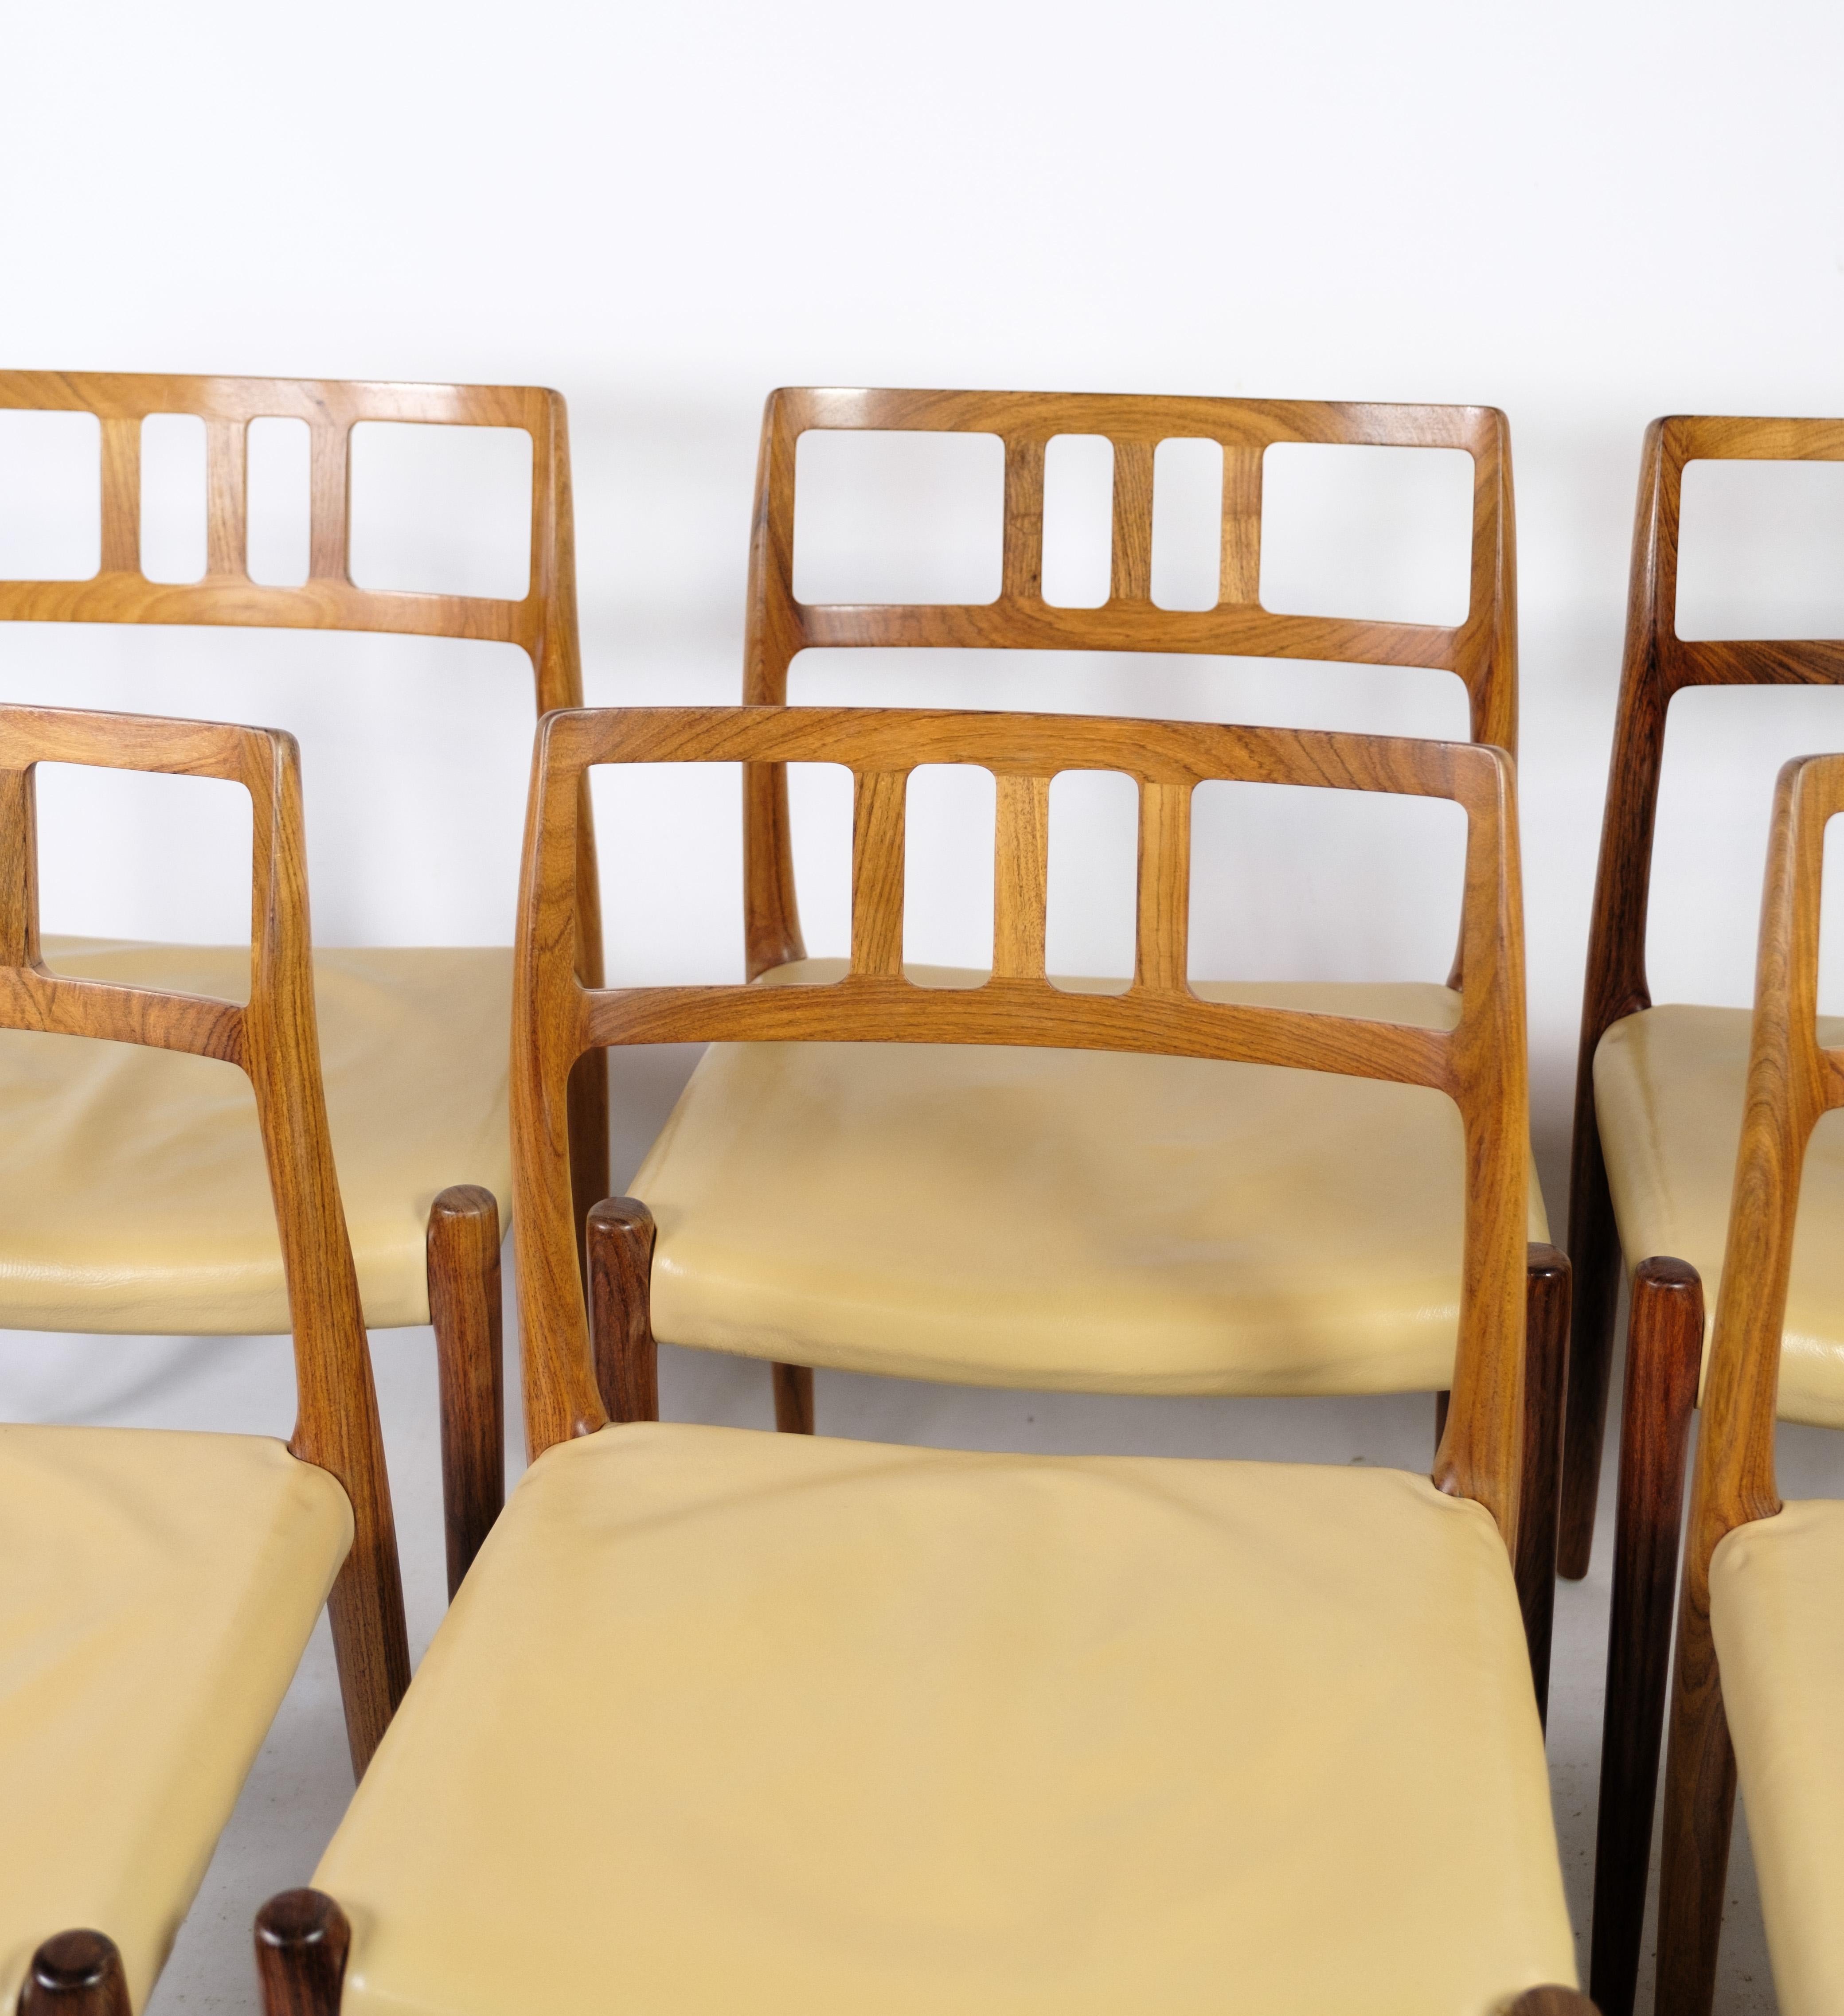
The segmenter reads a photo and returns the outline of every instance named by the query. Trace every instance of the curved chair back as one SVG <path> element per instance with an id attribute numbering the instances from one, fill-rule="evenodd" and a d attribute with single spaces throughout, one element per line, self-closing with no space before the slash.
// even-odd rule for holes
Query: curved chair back
<path id="1" fill-rule="evenodd" d="M 1512 762 L 1492 747 L 1378 737 L 1055 715 L 820 708 L 640 709 L 555 714 L 542 723 L 530 801 L 515 970 L 512 1103 L 528 1438 L 532 1453 L 603 1424 L 573 1236 L 567 1089 L 578 1057 L 612 1044 L 715 1041 L 966 1042 L 1150 1052 L 1331 1071 L 1439 1089 L 1458 1104 L 1465 1139 L 1465 1212 L 1458 1351 L 1436 1481 L 1487 1504 L 1515 1546 L 1525 1312 L 1527 1103 L 1522 931 Z M 1460 1019 L 1452 1031 L 1201 999 L 1187 981 L 1191 793 L 1205 779 L 1284 783 L 1450 798 L 1468 813 Z M 747 985 L 587 989 L 571 970 L 569 912 L 585 775 L 598 764 L 836 762 L 854 772 L 851 970 L 836 984 L 763 988 Z M 994 772 L 997 798 L 992 977 L 971 989 L 924 989 L 904 978 L 902 959 L 906 791 L 910 770 L 931 763 L 978 765 Z M 1118 996 L 1064 991 L 1046 978 L 1044 959 L 1049 791 L 1053 776 L 1068 769 L 1118 770 L 1137 780 L 1140 809 L 1136 961 L 1133 985 Z"/>
<path id="2" fill-rule="evenodd" d="M 790 661 L 805 648 L 906 646 L 1203 653 L 1422 667 L 1456 673 L 1468 689 L 1473 739 L 1515 752 L 1517 733 L 1514 556 L 1508 423 L 1490 408 L 1059 394 L 795 388 L 773 393 L 764 414 L 748 588 L 743 699 L 752 705 L 785 703 Z M 1268 445 L 1284 442 L 1459 448 L 1475 465 L 1468 614 L 1455 627 L 1273 614 L 1259 603 L 1263 455 Z M 819 605 L 798 602 L 792 584 L 798 437 L 811 429 L 993 434 L 1004 445 L 1004 505 L 1000 594 L 987 605 Z M 1099 608 L 1065 608 L 1044 601 L 1042 580 L 1045 454 L 1049 441 L 1061 434 L 1106 437 L 1114 448 L 1111 594 Z M 1219 603 L 1206 610 L 1162 609 L 1151 599 L 1154 459 L 1159 442 L 1178 437 L 1216 441 L 1224 450 Z M 758 765 L 745 772 L 745 905 L 749 977 L 805 955 L 795 898 L 783 770 Z"/>

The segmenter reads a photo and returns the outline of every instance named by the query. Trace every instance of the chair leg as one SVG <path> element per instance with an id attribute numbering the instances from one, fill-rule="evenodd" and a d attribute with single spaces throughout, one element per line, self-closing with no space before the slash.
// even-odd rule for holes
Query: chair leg
<path id="1" fill-rule="evenodd" d="M 1505 2016 L 1598 2016 L 1595 2003 L 1578 1990 L 1557 1985 L 1546 1985 L 1527 1989 L 1511 2004 Z"/>
<path id="2" fill-rule="evenodd" d="M 1558 1572 L 1576 1581 L 1586 1575 L 1590 1560 L 1602 1460 L 1622 1255 L 1608 1181 L 1591 1113 L 1585 1122 L 1578 1111 L 1576 1149 L 1572 1178 L 1568 1251 L 1574 1272 L 1573 1309 L 1565 1417 Z"/>
<path id="3" fill-rule="evenodd" d="M 330 1896 L 308 1888 L 278 1893 L 260 1908 L 255 1922 L 254 1942 L 265 2016 L 337 2016 L 350 1943 L 350 1926 L 339 1905 Z"/>
<path id="4" fill-rule="evenodd" d="M 650 1283 L 657 1229 L 646 1205 L 636 1198 L 607 1198 L 597 1202 L 589 1214 L 585 1229 L 591 1334 L 598 1382 L 605 1408 L 613 1422 L 657 1421 L 659 1415 L 657 1345 L 650 1327 Z"/>
<path id="5" fill-rule="evenodd" d="M 1564 1402 L 1567 1375 L 1571 1277 L 1569 1261 L 1552 1245 L 1531 1244 L 1528 1249 L 1523 1477 L 1515 1571 L 1540 1715 L 1546 1725 L 1554 1599 Z"/>
<path id="6" fill-rule="evenodd" d="M 1690 1421 L 1696 1399 L 1704 1332 L 1702 1287 L 1696 1271 L 1679 1260 L 1653 1257 L 1635 1272 L 1630 1316 L 1597 1820 L 1590 1989 L 1606 2016 L 1631 2016 L 1638 1976 L 1667 1681 Z"/>
<path id="7" fill-rule="evenodd" d="M 16 2003 L 17 2016 L 130 2016 L 130 2003 L 120 1953 L 113 1941 L 102 1933 L 91 1929 L 74 1929 L 47 1938 L 34 1952 Z"/>
<path id="8" fill-rule="evenodd" d="M 815 1432 L 814 1375 L 811 1368 L 776 1363 L 772 1367 L 776 1424 L 778 1432 L 811 1434 Z"/>
<path id="9" fill-rule="evenodd" d="M 1664 1807 L 1655 2003 L 1658 2016 L 1709 2016 L 1713 2000 L 1736 1785 L 1736 1769 L 1707 1609 L 1707 1585 L 1695 1589 L 1687 1574 L 1679 1616 Z"/>
<path id="10" fill-rule="evenodd" d="M 495 1200 L 489 1190 L 471 1184 L 445 1189 L 434 1201 L 428 1222 L 427 1247 L 429 1295 L 439 1367 L 441 1453 L 448 1593 L 451 1601 L 505 1502 L 504 1412 L 499 1219 Z"/>
<path id="11" fill-rule="evenodd" d="M 573 1202 L 580 1262 L 586 1271 L 586 1221 L 593 1204 L 607 1197 L 610 1188 L 607 1053 L 598 1047 L 585 1053 L 571 1069 L 567 1090 L 567 1129 Z"/>

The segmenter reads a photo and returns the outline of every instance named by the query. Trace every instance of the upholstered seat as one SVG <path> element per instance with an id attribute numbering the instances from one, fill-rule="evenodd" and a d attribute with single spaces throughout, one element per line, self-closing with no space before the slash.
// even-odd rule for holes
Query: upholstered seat
<path id="1" fill-rule="evenodd" d="M 1669 1005 L 1641 1012 L 1613 1024 L 1601 1041 L 1594 1064 L 1596 1113 L 1623 1251 L 1633 1263 L 1653 1255 L 1679 1258 L 1697 1267 L 1703 1280 L 1707 1327 L 1713 1330 L 1744 1101 L 1752 1019 L 1746 1010 Z M 1844 1128 L 1822 1122 L 1813 1134 L 1805 1164 L 1783 1341 L 1778 1412 L 1787 1420 L 1844 1427 L 1844 1247 L 1831 1229 L 1844 1222 Z M 1844 1044 L 1844 1019 L 1820 1019 L 1819 1041 L 1828 1046 Z"/>
<path id="2" fill-rule="evenodd" d="M 1427 1088 L 1171 1056 L 998 1047 L 762 1043 L 712 1046 L 632 1186 L 659 1226 L 651 1283 L 655 1334 L 672 1342 L 809 1364 L 978 1383 L 1115 1391 L 1312 1394 L 1439 1389 L 1450 1381 L 1458 1312 L 1462 1141 L 1458 1110 Z M 1450 1028 L 1459 997 L 1437 985 L 1199 985 L 1204 998 L 1303 1007 Z M 812 959 L 771 971 L 763 985 L 836 980 L 843 962 Z M 1547 1240 L 1543 1204 L 1531 1172 L 1529 1237 Z M 967 984 L 976 976 L 911 967 L 924 985 Z"/>
<path id="3" fill-rule="evenodd" d="M 1775 1517 L 1734 1528 L 1717 1543 L 1710 1564 L 1711 1618 L 1728 1722 L 1740 1769 L 1779 2007 L 1785 2016 L 1831 2016 L 1844 2004 L 1844 1501 L 1788 1502 Z"/>
<path id="4" fill-rule="evenodd" d="M 207 1059 L 80 1039 L 9 1030 L 0 1033 L 0 1327 L 136 1333 L 268 1334 L 290 1327 L 280 1253 L 250 1084 L 240 1072 Z M 480 1183 L 503 1201 L 511 1193 L 506 1097 L 510 953 L 501 949 L 315 950 L 314 965 L 327 1112 L 366 1321 L 375 1328 L 428 1322 L 426 1235 L 431 1201 L 450 1184 Z M 243 999 L 249 991 L 248 950 L 47 939 L 46 960 L 59 972 Z"/>
<path id="5" fill-rule="evenodd" d="M 1508 1560 L 1489 1514 L 1404 1472 L 1176 1460 L 971 1454 L 701 1427 L 611 1427 L 540 1456 L 491 1535 L 315 1876 L 354 1927 L 344 2007 L 403 2016 L 619 2007 L 633 2016 L 762 2010 L 819 2016 L 1261 2012 L 1484 2016 L 1526 1985 L 1574 1978 L 1529 1665 Z"/>
<path id="6" fill-rule="evenodd" d="M 351 1508 L 336 1480 L 268 1438 L 0 1424 L 0 2009 L 9 2010 L 33 1951 L 44 1939 L 75 1926 L 104 1928 L 121 1950 L 133 2007 L 142 2007 L 353 1537 Z"/>

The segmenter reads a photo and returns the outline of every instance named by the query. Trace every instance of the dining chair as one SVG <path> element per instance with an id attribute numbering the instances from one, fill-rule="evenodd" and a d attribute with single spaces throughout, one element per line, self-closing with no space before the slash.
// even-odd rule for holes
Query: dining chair
<path id="1" fill-rule="evenodd" d="M 531 660 L 538 710 L 581 702 L 567 434 L 562 398 L 531 388 L 0 371 L 0 409 L 93 413 L 101 431 L 101 564 L 88 580 L 0 581 L 0 620 L 301 628 L 485 639 L 518 646 Z M 323 948 L 315 959 L 326 1100 L 366 1320 L 373 1329 L 434 1324 L 439 1368 L 448 1568 L 452 1593 L 503 1498 L 499 1211 L 510 1183 L 505 1090 L 511 976 L 506 949 Z M 13 1050 L 0 1068 L 0 1326 L 85 1332 L 238 1334 L 284 1331 L 290 1323 L 282 1268 L 252 1144 L 232 1107 L 193 1086 L 178 1093 L 146 1060 L 83 1052 L 53 1059 Z M 370 422 L 524 429 L 533 443 L 529 588 L 521 600 L 360 589 L 349 578 L 351 430 Z M 142 425 L 151 415 L 198 416 L 206 427 L 207 572 L 195 583 L 152 581 L 141 571 Z M 308 578 L 295 587 L 261 585 L 249 578 L 247 474 L 250 423 L 272 417 L 304 421 L 309 437 Z M 47 952 L 61 973 L 209 993 L 236 992 L 246 960 L 242 949 L 52 939 Z M 592 1060 L 573 1096 L 585 1208 L 607 1190 L 606 1093 Z M 600 975 L 600 913 L 587 848 L 578 943 L 585 977 Z M 106 1138 L 89 1121 L 99 1109 L 121 1118 Z"/>
<path id="2" fill-rule="evenodd" d="M 1778 2007 L 1785 2016 L 1812 2016 L 1844 2006 L 1844 1932 L 1837 1907 L 1844 1857 L 1844 1638 L 1838 1596 L 1844 1586 L 1844 1501 L 1781 1501 L 1774 1437 L 1795 1366 L 1799 1279 L 1810 1255 L 1837 1246 L 1837 1196 L 1812 1182 L 1837 1136 L 1818 1121 L 1844 1101 L 1844 1021 L 1817 1016 L 1821 866 L 1826 823 L 1844 808 L 1844 755 L 1795 759 L 1780 772 L 1762 911 L 1756 994 L 1733 1189 L 1692 1487 L 1673 1682 L 1662 1859 L 1657 2005 L 1662 2016 L 1700 2016 L 1712 2007 L 1737 1775 L 1745 1799 Z"/>
<path id="3" fill-rule="evenodd" d="M 1687 686 L 1828 682 L 1844 677 L 1844 643 L 1828 641 L 1691 641 L 1677 635 L 1679 532 L 1684 466 L 1703 459 L 1844 459 L 1844 422 L 1670 416 L 1648 430 L 1640 476 L 1623 678 L 1604 821 L 1584 999 L 1574 1123 L 1569 1247 L 1579 1284 L 1570 1358 L 1560 1571 L 1579 1578 L 1588 1568 L 1622 1261 L 1631 1276 L 1597 1841 L 1590 1990 L 1608 2016 L 1628 2016 L 1637 1988 L 1665 1708 L 1690 1420 L 1706 1374 L 1706 1310 L 1716 1301 L 1748 1071 L 1750 1019 L 1745 1009 L 1651 1003 L 1644 956 L 1649 881 L 1667 708 Z M 1844 1265 L 1834 1244 L 1805 1249 L 1792 1280 L 1778 1408 L 1788 1420 L 1844 1426 Z M 1844 1151 L 1821 1138 L 1805 1172 L 1812 1209 L 1844 1215 Z"/>
<path id="4" fill-rule="evenodd" d="M 257 1954 L 269 2012 L 625 2008 L 1062 2011 L 1416 2011 L 1582 2009 L 1565 1910 L 1539 1720 L 1511 1561 L 1519 1510 L 1527 1161 L 1522 943 L 1511 763 L 1492 748 L 1331 734 L 1039 715 L 751 707 L 561 712 L 540 725 L 521 891 L 512 1090 L 524 1388 L 531 1466 L 511 1495 L 308 1889 L 283 1893 L 258 1914 Z M 590 1048 L 661 1041 L 1002 1045 L 1165 1053 L 1230 1072 L 1302 1070 L 1384 1081 L 1451 1111 L 1463 1143 L 1446 1201 L 1464 1224 L 1460 1334 L 1433 1478 L 1375 1467 L 968 1453 L 610 1417 L 597 1359 L 631 1390 L 650 1384 L 646 1280 L 612 1283 L 592 1216 L 596 1300 L 628 1298 L 592 1344 L 573 1229 L 566 1085 Z M 1453 798 L 1468 820 L 1459 1017 L 1394 1022 L 1204 999 L 1186 982 L 1191 791 L 1218 778 Z M 571 908 L 585 772 L 595 765 L 842 763 L 854 774 L 852 956 L 847 974 L 817 983 L 585 988 L 572 970 Z M 1052 776 L 1071 768 L 1120 771 L 1138 781 L 1141 837 L 1136 980 L 1114 997 L 1063 988 L 1045 977 L 1046 804 Z M 906 782 L 925 762 L 981 765 L 998 779 L 992 976 L 973 990 L 920 987 L 901 968 Z"/>
<path id="5" fill-rule="evenodd" d="M 134 1046 L 183 1078 L 247 1079 L 240 1117 L 256 1139 L 285 1269 L 299 1411 L 292 1439 L 225 1433 L 0 1423 L 0 2010 L 119 2016 L 143 2007 L 323 1604 L 331 1619 L 354 1772 L 362 1773 L 409 1680 L 409 1664 L 397 1554 L 367 1341 L 322 1098 L 308 913 L 298 751 L 286 734 L 214 724 L 0 704 L 0 1022 L 9 1046 L 52 1056 Z M 253 884 L 246 1001 L 56 974 L 44 963 L 39 938 L 34 766 L 48 762 L 228 779 L 248 792 L 253 813 Z"/>
<path id="6" fill-rule="evenodd" d="M 1440 1200 L 1458 1148 L 1432 1111 L 1370 1085 L 1287 1077 L 1233 1082 L 1175 1059 L 971 1049 L 817 1049 L 801 1055 L 722 1045 L 709 1053 L 629 1188 L 657 1220 L 654 1308 L 660 1336 L 674 1343 L 771 1359 L 780 1424 L 811 1428 L 813 1365 L 952 1381 L 1250 1395 L 1445 1391 L 1456 1341 L 1459 1247 Z M 776 391 L 765 412 L 747 599 L 744 701 L 785 703 L 791 661 L 805 650 L 888 646 L 1193 653 L 1433 668 L 1461 681 L 1475 740 L 1516 749 L 1514 569 L 1508 428 L 1492 409 L 1032 394 L 810 390 Z M 1259 604 L 1264 457 L 1270 445 L 1301 442 L 1461 450 L 1472 459 L 1469 606 L 1453 627 L 1276 614 Z M 830 429 L 997 435 L 1004 449 L 1000 591 L 985 606 L 806 604 L 794 595 L 798 447 L 802 434 Z M 1520 1576 L 1540 1703 L 1547 1703 L 1568 1277 L 1530 1170 L 1531 1438 Z M 1046 452 L 1058 436 L 1101 437 L 1112 445 L 1111 593 L 1097 608 L 1062 607 L 1044 599 Z M 1213 441 L 1223 449 L 1219 591 L 1212 609 L 1162 608 L 1151 600 L 1154 459 L 1168 440 Z M 752 764 L 744 781 L 747 975 L 771 986 L 841 970 L 806 957 L 796 900 L 785 769 Z M 1453 1013 L 1453 992 L 1432 984 L 1212 987 L 1206 995 L 1399 1019 Z M 996 1107 L 1029 1111 L 1034 1145 L 1026 1161 L 989 1121 Z M 911 1211 L 887 1211 L 884 1195 L 919 1166 L 941 1175 Z M 967 984 L 977 975 L 915 969 L 925 984 Z"/>

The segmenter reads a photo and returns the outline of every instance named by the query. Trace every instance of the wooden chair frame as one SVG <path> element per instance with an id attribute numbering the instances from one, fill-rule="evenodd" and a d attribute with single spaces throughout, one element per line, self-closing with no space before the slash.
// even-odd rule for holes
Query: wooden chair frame
<path id="1" fill-rule="evenodd" d="M 1844 1103 L 1844 1049 L 1824 1049 L 1817 1040 L 1817 972 L 1824 837 L 1828 821 L 1844 810 L 1844 754 L 1797 759 L 1782 768 L 1777 790 L 1763 909 L 1747 1093 L 1692 1492 L 1679 1613 L 1666 1791 L 1659 1943 L 1659 2009 L 1706 2013 L 1713 2000 L 1736 1777 L 1710 1623 L 1709 1568 L 1716 1545 L 1729 1530 L 1780 1511 L 1774 1451 L 1781 1352 L 1803 1158 L 1817 1119 Z"/>
<path id="2" fill-rule="evenodd" d="M 1844 679 L 1844 641 L 1683 640 L 1675 628 L 1683 469 L 1698 459 L 1844 460 L 1844 422 L 1679 416 L 1654 421 L 1644 437 L 1635 521 L 1623 672 L 1590 931 L 1575 1101 L 1568 1245 L 1577 1281 L 1565 1424 L 1559 1571 L 1574 1579 L 1586 1574 L 1592 1544 L 1622 1256 L 1599 1132 L 1592 1075 L 1595 1052 L 1612 1024 L 1652 1005 L 1644 962 L 1652 850 L 1667 711 L 1673 695 L 1690 686 L 1832 684 Z M 1704 1329 L 1703 1288 L 1694 1268 L 1676 1256 L 1637 1255 L 1633 1265 L 1597 1852 L 1591 1991 L 1608 2016 L 1627 2016 L 1636 1991 L 1662 1724 L 1690 1419 L 1695 1404 Z"/>
<path id="3" fill-rule="evenodd" d="M 291 736 L 265 729 L 119 715 L 0 704 L 0 1027 L 145 1045 L 218 1060 L 243 1071 L 253 1088 L 279 1235 L 292 1321 L 299 1414 L 289 1449 L 337 1478 L 352 1507 L 355 1537 L 328 1600 L 355 1774 L 362 1774 L 409 1681 L 409 1660 L 392 1513 L 366 1331 L 331 1150 L 322 1088 L 312 963 L 298 749 Z M 45 761 L 231 780 L 248 791 L 252 804 L 253 862 L 250 985 L 248 1004 L 63 976 L 48 970 L 39 952 L 34 766 Z M 59 1934 L 35 1956 L 22 2007 L 48 2006 L 76 1949 Z M 119 1962 L 92 1956 L 103 1987 L 119 1978 Z"/>
<path id="4" fill-rule="evenodd" d="M 582 704 L 569 451 L 564 401 L 546 389 L 150 375 L 0 371 L 0 409 L 87 412 L 98 417 L 102 438 L 101 568 L 86 581 L 0 581 L 0 621 L 66 621 L 308 628 L 476 639 L 516 645 L 531 661 L 538 711 Z M 358 589 L 349 578 L 350 436 L 355 423 L 377 421 L 524 429 L 534 445 L 528 592 L 520 601 Z M 430 1212 L 428 1234 L 430 1301 L 441 1372 L 445 1496 L 451 1594 L 504 1498 L 498 1201 L 477 1185 L 444 1190 Z M 196 415 L 207 427 L 207 573 L 195 584 L 152 583 L 140 571 L 141 423 L 153 414 Z M 250 420 L 276 416 L 301 419 L 310 430 L 309 578 L 298 587 L 259 585 L 247 575 L 247 437 Z M 599 1057 L 586 1064 L 573 1096 L 573 1145 L 584 1211 L 608 1189 L 606 1065 Z M 585 806 L 576 924 L 579 968 L 586 981 L 600 978 L 600 916 L 592 837 Z"/>

